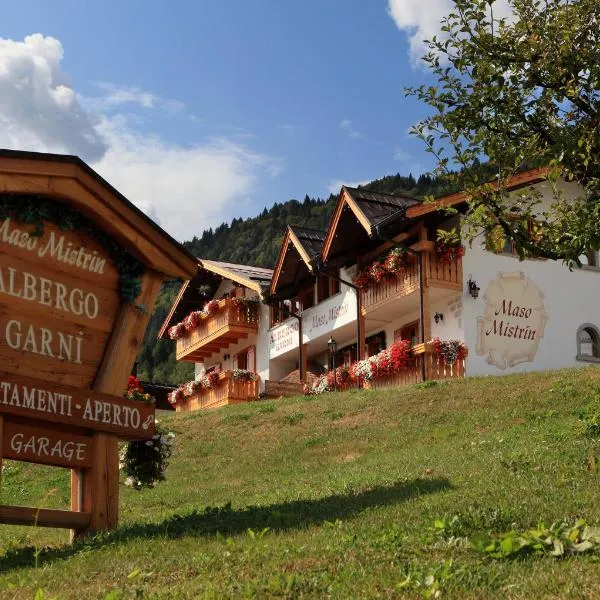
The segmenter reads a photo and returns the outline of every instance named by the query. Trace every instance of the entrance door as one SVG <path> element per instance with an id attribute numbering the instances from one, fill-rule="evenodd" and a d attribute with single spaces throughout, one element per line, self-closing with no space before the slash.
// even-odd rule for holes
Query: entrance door
<path id="1" fill-rule="evenodd" d="M 402 339 L 407 339 L 411 341 L 411 345 L 419 344 L 420 340 L 420 323 L 418 320 L 405 325 L 398 329 L 394 333 L 394 342 Z"/>

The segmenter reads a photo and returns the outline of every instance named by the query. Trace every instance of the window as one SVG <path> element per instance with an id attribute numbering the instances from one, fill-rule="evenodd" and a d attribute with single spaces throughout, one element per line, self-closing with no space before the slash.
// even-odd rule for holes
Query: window
<path id="1" fill-rule="evenodd" d="M 514 241 L 506 236 L 502 227 L 498 225 L 491 231 L 487 233 L 485 243 L 486 250 L 498 254 L 502 254 L 512 256 L 518 256 L 518 255 Z M 535 239 L 537 227 L 537 223 L 533 220 L 529 219 L 526 223 L 528 232 L 531 240 Z M 516 221 L 519 217 L 515 215 L 512 219 Z M 528 258 L 536 258 L 533 256 L 528 256 Z"/>
<path id="2" fill-rule="evenodd" d="M 419 321 L 414 321 L 414 322 L 407 324 L 400 328 L 394 331 L 394 341 L 404 340 L 405 339 L 410 340 L 412 346 L 419 343 L 420 334 Z"/>
<path id="3" fill-rule="evenodd" d="M 317 291 L 317 302 L 319 303 L 340 292 L 340 282 L 323 274 L 319 274 L 316 281 Z M 333 274 L 339 277 L 339 270 Z"/>
<path id="4" fill-rule="evenodd" d="M 581 361 L 594 362 L 600 362 L 600 333 L 597 327 L 591 324 L 587 323 L 580 326 L 577 332 L 577 354 L 576 359 Z"/>
<path id="5" fill-rule="evenodd" d="M 598 269 L 598 256 L 596 251 L 588 251 L 587 253 L 580 256 L 579 258 L 581 262 L 581 267 L 591 269 Z"/>

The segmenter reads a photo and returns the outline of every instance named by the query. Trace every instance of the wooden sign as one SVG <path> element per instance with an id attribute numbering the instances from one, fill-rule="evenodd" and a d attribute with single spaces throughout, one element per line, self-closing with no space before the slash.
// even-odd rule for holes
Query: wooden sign
<path id="1" fill-rule="evenodd" d="M 37 426 L 33 426 L 29 424 L 5 421 L 2 448 L 2 456 L 14 460 L 26 461 L 62 467 L 66 467 L 78 469 L 92 467 L 92 437 L 75 434 L 73 432 L 57 428 L 50 428 L 43 423 Z"/>
<path id="2" fill-rule="evenodd" d="M 73 428 L 112 432 L 123 438 L 136 439 L 147 439 L 152 437 L 155 431 L 154 414 L 154 403 L 134 402 L 126 399 L 27 377 L 6 373 L 0 371 L 0 414 L 67 425 Z"/>
<path id="3" fill-rule="evenodd" d="M 196 274 L 197 260 L 78 157 L 0 150 L 0 447 L 3 458 L 71 468 L 71 511 L 65 511 L 0 505 L 0 523 L 72 528 L 73 538 L 117 527 L 119 507 L 119 440 L 147 440 L 155 434 L 154 405 L 122 398 L 152 311 L 165 276 L 189 280 Z"/>

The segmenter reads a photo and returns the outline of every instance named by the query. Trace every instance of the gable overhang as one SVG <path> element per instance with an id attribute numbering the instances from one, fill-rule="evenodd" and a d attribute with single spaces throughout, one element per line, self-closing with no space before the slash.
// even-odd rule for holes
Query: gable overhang
<path id="1" fill-rule="evenodd" d="M 263 292 L 259 283 L 253 280 L 213 262 L 205 259 L 200 259 L 199 263 L 200 267 L 225 279 L 227 279 L 246 287 L 251 290 L 256 291 L 261 298 L 263 297 Z"/>
<path id="2" fill-rule="evenodd" d="M 320 259 L 321 263 L 326 264 L 329 262 L 333 245 L 345 210 L 350 210 L 357 222 L 365 232 L 367 237 L 371 238 L 374 233 L 371 223 L 360 207 L 352 197 L 345 186 L 342 186 L 337 203 L 331 218 L 326 234 L 321 253 Z"/>
<path id="3" fill-rule="evenodd" d="M 314 274 L 314 269 L 312 261 L 306 250 L 298 237 L 290 226 L 288 226 L 284 235 L 275 269 L 269 290 L 269 296 L 278 296 L 285 289 L 290 289 L 294 286 L 286 285 L 284 289 L 281 284 L 282 275 L 285 271 L 287 263 L 290 261 L 290 251 L 294 251 L 297 255 L 296 261 L 300 262 L 305 265 L 307 272 L 309 276 Z"/>
<path id="4" fill-rule="evenodd" d="M 197 261 L 184 247 L 161 228 L 144 213 L 77 156 L 10 150 L 0 150 L 0 189 L 2 193 L 17 196 L 36 196 L 67 203 L 86 216 L 109 234 L 126 250 L 148 268 L 161 272 L 170 277 L 186 279 L 193 277 L 196 271 Z"/>

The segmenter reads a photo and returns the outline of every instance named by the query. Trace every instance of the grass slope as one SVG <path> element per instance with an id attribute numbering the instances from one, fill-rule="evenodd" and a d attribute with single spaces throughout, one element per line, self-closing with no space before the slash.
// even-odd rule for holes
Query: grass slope
<path id="1" fill-rule="evenodd" d="M 446 598 L 592 598 L 600 596 L 600 556 L 593 553 L 566 559 L 493 560 L 436 536 L 432 529 L 435 518 L 458 516 L 463 536 L 535 526 L 538 522 L 585 517 L 590 524 L 600 524 L 599 477 L 595 464 L 600 447 L 580 434 L 579 410 L 600 396 L 600 368 L 589 368 L 527 375 L 471 379 L 373 392 L 364 391 L 239 405 L 212 412 L 168 416 L 163 419 L 177 433 L 175 454 L 168 472 L 168 481 L 149 491 L 139 492 L 123 488 L 121 503 L 122 525 L 118 531 L 72 547 L 65 545 L 65 532 L 4 526 L 0 532 L 0 598 L 33 598 L 38 589 L 44 590 L 43 598 L 291 598 L 312 597 L 357 598 L 419 597 L 422 591 L 399 586 L 410 575 L 419 580 L 434 574 Z M 2 502 L 66 507 L 69 496 L 66 471 L 8 462 L 2 480 Z"/>

